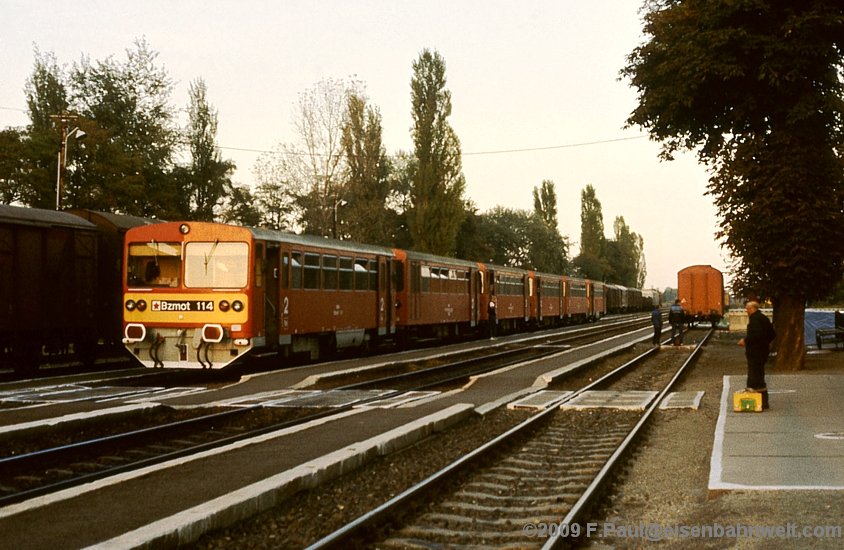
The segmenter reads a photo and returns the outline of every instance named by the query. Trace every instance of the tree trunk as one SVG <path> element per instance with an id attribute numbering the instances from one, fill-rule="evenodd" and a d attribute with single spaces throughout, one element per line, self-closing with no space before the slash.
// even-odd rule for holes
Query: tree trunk
<path id="1" fill-rule="evenodd" d="M 775 349 L 777 353 L 776 362 L 776 369 L 783 371 L 796 371 L 804 369 L 805 355 L 804 321 L 805 315 L 805 298 L 798 296 L 785 296 L 776 300 L 775 307 L 774 325 L 776 333 Z"/>

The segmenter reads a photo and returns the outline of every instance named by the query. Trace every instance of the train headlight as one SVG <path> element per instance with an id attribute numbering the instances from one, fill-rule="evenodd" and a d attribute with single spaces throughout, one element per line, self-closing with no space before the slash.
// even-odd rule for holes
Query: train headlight
<path id="1" fill-rule="evenodd" d="M 146 310 L 147 306 L 147 304 L 145 300 L 138 300 L 136 304 L 136 307 L 138 311 L 142 312 Z"/>
<path id="2" fill-rule="evenodd" d="M 124 343 L 133 343 L 143 341 L 146 337 L 146 329 L 144 325 L 136 323 L 128 323 L 124 330 Z"/>
<path id="3" fill-rule="evenodd" d="M 223 300 L 219 302 L 219 307 L 220 311 L 225 312 L 229 311 L 230 307 L 229 301 Z"/>
<path id="4" fill-rule="evenodd" d="M 183 235 L 187 235 L 190 231 L 190 226 L 187 224 L 182 223 L 179 227 L 179 232 Z"/>
<path id="5" fill-rule="evenodd" d="M 232 304 L 232 308 L 235 312 L 239 312 L 243 311 L 244 307 L 243 303 L 239 300 L 235 300 Z"/>
<path id="6" fill-rule="evenodd" d="M 135 301 L 130 299 L 125 302 L 125 308 L 130 312 L 135 310 L 136 308 L 136 303 Z"/>
<path id="7" fill-rule="evenodd" d="M 213 343 L 218 343 L 223 340 L 224 334 L 224 330 L 222 326 L 217 324 L 207 324 L 202 327 L 201 335 L 204 342 Z"/>

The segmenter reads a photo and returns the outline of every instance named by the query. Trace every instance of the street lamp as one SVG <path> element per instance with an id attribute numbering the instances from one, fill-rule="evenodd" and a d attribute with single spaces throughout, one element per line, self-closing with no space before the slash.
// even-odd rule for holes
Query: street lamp
<path id="1" fill-rule="evenodd" d="M 338 239 L 338 207 L 342 207 L 347 205 L 349 203 L 347 201 L 338 197 L 336 192 L 334 196 L 333 209 L 333 238 Z"/>
<path id="2" fill-rule="evenodd" d="M 58 157 L 56 192 L 56 210 L 60 210 L 61 204 L 61 195 L 64 184 L 64 176 L 66 160 L 66 151 L 69 137 L 73 137 L 78 141 L 84 139 L 87 135 L 78 125 L 68 132 L 66 124 L 67 122 L 76 120 L 77 115 L 63 114 L 61 115 L 51 115 L 51 118 L 58 120 L 60 128 L 60 147 Z"/>

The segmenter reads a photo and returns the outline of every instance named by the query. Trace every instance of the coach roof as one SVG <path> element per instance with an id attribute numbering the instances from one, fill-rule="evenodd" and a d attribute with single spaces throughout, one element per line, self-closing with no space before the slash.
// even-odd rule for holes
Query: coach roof
<path id="1" fill-rule="evenodd" d="M 305 247 L 320 248 L 325 248 L 340 252 L 374 254 L 393 257 L 393 249 L 385 247 L 327 238 L 311 235 L 299 235 L 291 233 L 261 228 L 248 228 L 256 239 L 284 243 L 288 243 Z"/>
<path id="2" fill-rule="evenodd" d="M 95 225 L 77 216 L 65 212 L 7 205 L 0 205 L 0 224 L 27 225 L 45 227 L 70 227 L 83 229 L 96 230 Z"/>

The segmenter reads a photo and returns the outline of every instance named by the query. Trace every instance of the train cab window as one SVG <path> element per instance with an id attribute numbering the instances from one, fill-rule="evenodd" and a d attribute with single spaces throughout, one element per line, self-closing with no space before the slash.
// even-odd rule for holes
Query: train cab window
<path id="1" fill-rule="evenodd" d="M 320 254 L 304 253 L 304 289 L 320 289 Z"/>
<path id="2" fill-rule="evenodd" d="M 133 243 L 129 245 L 127 264 L 127 284 L 131 287 L 178 287 L 180 283 L 182 261 L 180 243 L 166 243 L 154 241 L 146 243 Z"/>
<path id="3" fill-rule="evenodd" d="M 323 258 L 322 272 L 323 270 L 323 289 L 330 290 L 336 290 L 338 287 L 338 265 L 336 256 L 325 255 Z"/>
<path id="4" fill-rule="evenodd" d="M 291 252 L 291 269 L 290 274 L 291 284 L 291 288 L 296 289 L 302 288 L 302 252 Z"/>
<path id="5" fill-rule="evenodd" d="M 192 288 L 242 288 L 247 286 L 249 269 L 249 245 L 245 242 L 216 242 L 188 242 L 185 247 L 185 286 Z"/>

